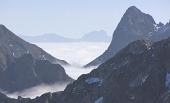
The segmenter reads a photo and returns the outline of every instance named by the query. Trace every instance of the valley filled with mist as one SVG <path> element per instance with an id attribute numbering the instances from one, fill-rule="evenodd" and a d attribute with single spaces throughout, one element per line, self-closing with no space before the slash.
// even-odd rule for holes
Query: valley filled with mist
<path id="1" fill-rule="evenodd" d="M 35 44 L 43 49 L 53 56 L 62 60 L 66 60 L 70 65 L 63 66 L 67 74 L 72 78 L 76 80 L 80 75 L 89 73 L 92 70 L 98 67 L 96 66 L 89 67 L 87 68 L 82 67 L 100 55 L 108 48 L 109 44 L 108 42 L 76 42 L 70 43 L 64 42 L 66 43 L 47 42 L 37 42 L 32 44 Z M 9 97 L 16 98 L 19 96 L 26 97 L 34 98 L 48 92 L 52 92 L 63 91 L 68 84 L 69 83 L 57 83 L 55 84 L 43 84 L 27 89 L 22 91 L 18 91 L 13 93 L 8 93 L 4 91 L 1 91 L 4 93 L 8 95 Z"/>
<path id="2" fill-rule="evenodd" d="M 130 1 L 125 1 L 121 0 L 117 1 L 102 1 L 96 0 L 76 1 L 53 1 L 32 0 L 26 1 L 18 0 L 10 1 L 6 0 L 0 2 L 2 5 L 0 10 L 1 14 L 0 19 L 0 103 L 170 103 L 170 25 L 169 0 L 153 1 L 155 0 L 145 1 L 136 0 Z"/>

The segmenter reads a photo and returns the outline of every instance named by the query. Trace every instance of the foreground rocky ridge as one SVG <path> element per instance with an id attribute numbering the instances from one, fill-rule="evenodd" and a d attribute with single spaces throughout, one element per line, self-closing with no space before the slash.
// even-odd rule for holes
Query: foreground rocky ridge
<path id="1" fill-rule="evenodd" d="M 31 44 L 23 40 L 17 36 L 9 30 L 3 25 L 0 25 L 0 90 L 8 92 L 13 92 L 20 91 L 24 89 L 27 89 L 40 84 L 51 84 L 59 82 L 71 82 L 72 80 L 65 72 L 64 68 L 60 65 L 68 65 L 68 63 L 62 60 L 55 58 L 40 48 L 33 44 Z"/>
<path id="2" fill-rule="evenodd" d="M 131 7 L 127 9 L 127 10 L 121 19 L 118 25 L 113 34 L 112 41 L 110 45 L 106 51 L 100 56 L 86 65 L 84 67 L 97 66 L 103 63 L 111 58 L 120 50 L 126 46 L 131 42 L 138 40 L 142 40 L 144 39 L 148 41 L 155 41 L 153 42 L 159 41 L 165 39 L 170 36 L 170 22 L 164 25 L 163 23 L 156 24 L 156 23 L 153 18 L 153 17 L 148 14 L 143 13 L 143 12 L 134 6 Z"/>
<path id="3" fill-rule="evenodd" d="M 0 101 L 3 101 L 3 103 L 170 103 L 170 64 L 169 66 L 170 59 L 170 38 L 157 42 L 149 46 L 148 47 L 148 42 L 144 40 L 140 40 L 133 42 L 120 51 L 113 57 L 103 64 L 96 69 L 94 69 L 91 73 L 80 76 L 77 80 L 67 86 L 63 92 L 53 93 L 48 93 L 34 99 L 25 99 L 20 97 L 17 99 L 11 99 L 3 95 L 0 97 Z"/>

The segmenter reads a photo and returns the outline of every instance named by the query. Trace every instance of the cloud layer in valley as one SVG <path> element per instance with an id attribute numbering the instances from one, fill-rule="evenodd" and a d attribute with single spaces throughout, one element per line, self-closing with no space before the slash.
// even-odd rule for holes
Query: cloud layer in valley
<path id="1" fill-rule="evenodd" d="M 42 48 L 49 53 L 55 57 L 65 60 L 71 64 L 71 65 L 76 66 L 82 66 L 88 63 L 103 53 L 107 48 L 109 44 L 110 43 L 100 42 L 96 43 L 86 42 L 79 42 L 77 43 L 36 43 L 38 46 Z"/>
<path id="2" fill-rule="evenodd" d="M 109 44 L 107 43 L 94 43 L 84 42 L 80 42 L 78 43 L 37 43 L 38 46 L 42 48 L 49 53 L 55 57 L 68 61 L 71 65 L 72 66 L 66 66 L 64 67 L 67 74 L 71 77 L 76 80 L 80 75 L 89 73 L 92 69 L 96 68 L 97 67 L 86 68 L 82 68 L 82 66 L 86 64 L 100 55 L 106 50 Z M 34 98 L 48 92 L 52 92 L 63 91 L 68 84 L 69 83 L 60 83 L 51 85 L 42 84 L 38 86 L 21 91 L 12 93 L 9 94 L 9 93 L 1 91 L 2 92 L 8 95 L 9 97 L 16 98 L 19 96 L 26 97 Z"/>
<path id="3" fill-rule="evenodd" d="M 80 75 L 89 73 L 92 69 L 96 68 L 97 67 L 86 68 L 82 68 L 82 66 L 83 66 L 91 61 L 100 55 L 106 50 L 109 45 L 109 43 L 107 42 L 82 42 L 64 43 L 55 43 L 51 42 L 53 43 L 36 43 L 37 45 L 55 57 L 65 60 L 71 64 L 71 66 L 66 66 L 64 67 L 67 74 L 74 79 L 77 79 Z"/>
<path id="4" fill-rule="evenodd" d="M 25 98 L 29 97 L 30 98 L 34 98 L 38 96 L 40 96 L 45 93 L 50 92 L 52 92 L 63 91 L 68 84 L 69 83 L 59 83 L 51 85 L 42 84 L 28 89 L 21 91 L 12 93 L 4 92 L 6 91 L 1 91 L 1 92 L 6 94 L 8 96 L 12 98 L 18 98 L 18 96 L 21 96 Z"/>

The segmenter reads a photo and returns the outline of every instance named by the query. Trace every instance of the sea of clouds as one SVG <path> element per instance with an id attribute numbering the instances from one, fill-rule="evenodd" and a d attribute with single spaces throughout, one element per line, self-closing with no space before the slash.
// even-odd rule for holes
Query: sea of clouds
<path id="1" fill-rule="evenodd" d="M 21 96 L 25 98 L 32 98 L 32 99 L 38 96 L 40 96 L 45 93 L 52 92 L 63 91 L 68 84 L 69 83 L 59 83 L 51 85 L 43 84 L 39 85 L 25 90 L 11 93 L 5 92 L 7 91 L 0 91 L 5 94 L 9 97 L 14 98 L 18 98 L 18 96 Z"/>
<path id="2" fill-rule="evenodd" d="M 96 67 L 87 68 L 83 68 L 83 66 L 93 60 L 100 55 L 106 50 L 109 45 L 109 43 L 99 42 L 95 43 L 89 42 L 75 42 L 73 43 L 34 43 L 37 45 L 53 56 L 60 59 L 66 60 L 72 66 L 64 66 L 66 73 L 71 77 L 76 80 L 80 75 L 89 73 L 92 70 L 96 68 Z M 69 83 L 59 83 L 51 85 L 42 84 L 38 86 L 21 91 L 13 93 L 2 92 L 8 95 L 9 97 L 16 98 L 19 96 L 25 97 L 34 98 L 48 92 L 52 92 L 63 91 L 68 84 Z"/>
<path id="3" fill-rule="evenodd" d="M 80 67 L 88 63 L 103 53 L 107 48 L 109 44 L 110 43 L 100 42 L 74 42 L 70 43 L 34 43 L 55 57 L 61 59 L 65 60 L 70 63 L 70 64 L 74 66 L 78 66 Z"/>

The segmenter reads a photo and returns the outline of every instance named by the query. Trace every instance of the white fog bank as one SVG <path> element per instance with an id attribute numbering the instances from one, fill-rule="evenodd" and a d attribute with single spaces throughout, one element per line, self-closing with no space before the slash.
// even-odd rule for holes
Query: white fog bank
<path id="1" fill-rule="evenodd" d="M 3 93 L 12 98 L 18 98 L 18 96 L 21 96 L 25 98 L 34 98 L 38 96 L 40 96 L 45 93 L 51 92 L 51 93 L 59 91 L 63 91 L 68 84 L 69 83 L 58 83 L 56 84 L 50 85 L 42 84 L 28 89 L 21 91 L 12 93 L 8 93 L 4 91 L 0 91 Z"/>
<path id="2" fill-rule="evenodd" d="M 65 60 L 71 64 L 71 65 L 80 67 L 81 66 L 82 66 L 90 62 L 100 55 L 108 48 L 109 44 L 110 43 L 104 42 L 93 42 L 95 43 L 91 42 L 74 42 L 70 43 L 34 43 L 43 49 L 47 52 L 55 57 L 60 59 Z"/>
<path id="3" fill-rule="evenodd" d="M 67 74 L 72 78 L 75 80 L 80 76 L 80 75 L 89 73 L 90 72 L 97 67 L 93 67 L 85 68 L 80 67 L 76 66 L 78 67 L 74 66 L 64 66 L 66 73 Z"/>
<path id="4" fill-rule="evenodd" d="M 82 68 L 82 66 L 88 63 L 103 53 L 107 48 L 109 44 L 110 43 L 97 43 L 83 42 L 80 42 L 76 43 L 34 43 L 36 44 L 47 52 L 54 56 L 54 57 L 65 60 L 71 64 L 71 66 L 64 66 L 66 73 L 71 77 L 76 80 L 80 75 L 89 73 L 91 70 L 96 68 L 97 67 L 86 68 Z M 19 96 L 25 97 L 34 98 L 48 92 L 52 92 L 63 91 L 67 85 L 69 83 L 59 83 L 61 84 L 47 85 L 43 84 L 38 86 L 27 89 L 23 91 L 13 93 L 9 94 L 6 92 L 2 92 L 8 95 L 9 97 L 16 98 Z"/>
<path id="5" fill-rule="evenodd" d="M 71 66 L 66 66 L 64 67 L 67 74 L 71 77 L 76 80 L 80 75 L 89 73 L 91 70 L 96 68 L 97 67 L 84 68 L 82 67 L 96 58 L 100 55 L 108 48 L 109 44 L 108 42 L 81 42 L 63 43 L 55 43 L 51 42 L 53 43 L 34 43 L 37 45 L 53 56 L 60 59 L 65 60 L 71 64 Z"/>

